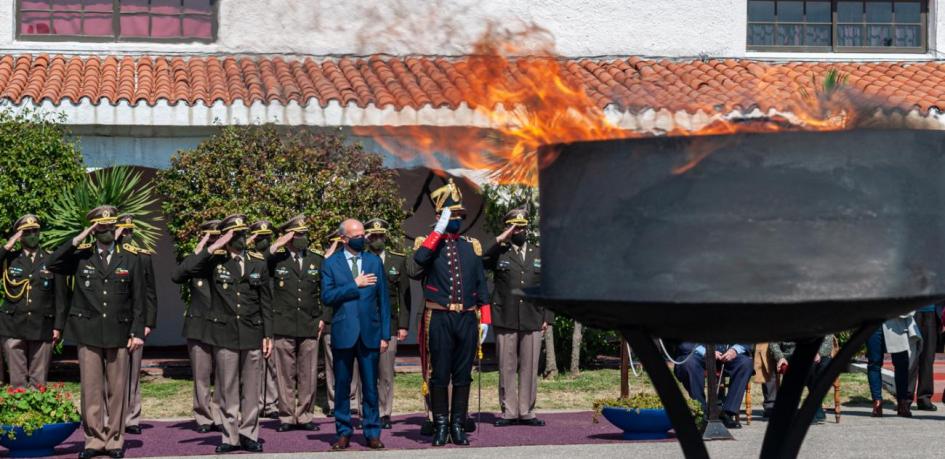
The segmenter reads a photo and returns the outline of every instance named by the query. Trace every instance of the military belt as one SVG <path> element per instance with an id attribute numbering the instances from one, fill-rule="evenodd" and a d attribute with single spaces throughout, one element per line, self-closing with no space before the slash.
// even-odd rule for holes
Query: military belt
<path id="1" fill-rule="evenodd" d="M 466 309 L 462 303 L 453 303 L 446 305 L 442 305 L 438 303 L 430 301 L 426 301 L 426 309 L 435 310 L 447 311 L 452 312 L 475 312 L 475 306 L 467 308 Z"/>

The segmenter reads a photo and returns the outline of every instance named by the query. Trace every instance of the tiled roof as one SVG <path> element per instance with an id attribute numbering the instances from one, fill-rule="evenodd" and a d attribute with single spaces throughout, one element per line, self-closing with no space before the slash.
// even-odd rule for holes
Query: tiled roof
<path id="1" fill-rule="evenodd" d="M 388 108 L 457 108 L 470 84 L 465 77 L 470 61 L 460 58 L 414 57 L 325 58 L 251 57 L 159 57 L 125 56 L 87 57 L 32 55 L 0 55 L 0 98 L 19 104 L 27 97 L 35 104 L 47 100 L 57 105 L 67 102 L 77 104 L 86 97 L 95 105 L 125 101 L 132 105 L 153 105 L 163 98 L 168 104 L 211 105 L 218 101 L 228 104 L 278 103 L 318 104 L 324 107 L 333 100 L 344 106 Z M 634 57 L 615 59 L 580 59 L 563 61 L 561 66 L 570 82 L 581 84 L 601 108 L 612 105 L 621 110 L 635 112 L 650 108 L 678 111 L 728 112 L 739 109 L 784 109 L 779 104 L 797 94 L 801 87 L 811 88 L 812 77 L 834 68 L 848 75 L 847 84 L 877 99 L 906 109 L 917 108 L 925 114 L 932 106 L 945 112 L 945 63 L 933 62 L 897 63 L 890 62 L 772 63 L 748 60 L 695 60 L 685 61 L 649 60 Z"/>

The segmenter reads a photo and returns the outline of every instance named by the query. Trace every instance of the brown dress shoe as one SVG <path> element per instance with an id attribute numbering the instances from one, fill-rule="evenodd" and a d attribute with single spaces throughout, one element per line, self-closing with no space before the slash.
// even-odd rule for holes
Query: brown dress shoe
<path id="1" fill-rule="evenodd" d="M 367 444 L 368 448 L 373 449 L 384 449 L 384 444 L 378 439 L 380 438 L 372 438 L 368 440 Z"/>
<path id="2" fill-rule="evenodd" d="M 910 400 L 899 400 L 897 410 L 897 416 L 901 417 L 910 418 L 913 416 L 911 411 L 911 407 L 912 401 Z"/>
<path id="3" fill-rule="evenodd" d="M 331 445 L 331 451 L 341 451 L 349 448 L 350 444 L 350 437 L 341 436 L 334 444 Z"/>
<path id="4" fill-rule="evenodd" d="M 882 407 L 882 400 L 874 400 L 873 403 L 872 413 L 871 416 L 874 417 L 881 417 L 883 416 Z"/>

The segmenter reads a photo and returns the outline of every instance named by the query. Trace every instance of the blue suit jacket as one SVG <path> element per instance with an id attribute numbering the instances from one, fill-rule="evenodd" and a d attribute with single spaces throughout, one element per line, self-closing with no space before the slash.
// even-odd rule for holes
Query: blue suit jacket
<path id="1" fill-rule="evenodd" d="M 373 274 L 377 277 L 376 285 L 358 289 L 342 249 L 337 251 L 323 263 L 321 274 L 321 298 L 326 307 L 333 308 L 331 331 L 332 337 L 331 342 L 332 348 L 345 349 L 355 346 L 359 337 L 367 348 L 379 348 L 381 340 L 391 340 L 391 316 L 387 283 L 381 258 L 365 250 L 361 255 L 361 272 Z"/>

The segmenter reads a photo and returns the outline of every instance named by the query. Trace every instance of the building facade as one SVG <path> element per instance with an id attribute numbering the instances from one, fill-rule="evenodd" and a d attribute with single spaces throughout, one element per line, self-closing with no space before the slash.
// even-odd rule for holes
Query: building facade
<path id="1" fill-rule="evenodd" d="M 898 113 L 940 129 L 940 112 L 945 109 L 945 68 L 937 60 L 945 44 L 945 14 L 935 0 L 603 0 L 563 2 L 555 0 L 486 1 L 170 0 L 6 0 L 0 7 L 0 104 L 15 109 L 29 108 L 65 114 L 90 168 L 125 164 L 165 169 L 176 150 L 194 147 L 220 125 L 268 122 L 299 129 L 339 129 L 383 155 L 388 166 L 406 168 L 423 164 L 419 156 L 385 150 L 375 139 L 354 134 L 360 127 L 492 129 L 494 125 L 464 100 L 470 45 L 488 27 L 540 26 L 553 38 L 565 77 L 581 87 L 613 122 L 624 128 L 657 133 L 675 129 L 697 129 L 723 117 L 763 117 L 788 110 L 779 101 L 789 99 L 802 86 L 833 68 L 846 74 L 848 84 L 895 107 Z M 154 340 L 159 344 L 178 344 L 179 301 L 169 280 L 162 279 L 162 324 Z M 166 238 L 158 250 L 171 253 Z M 462 166 L 443 158 L 445 168 Z"/>

